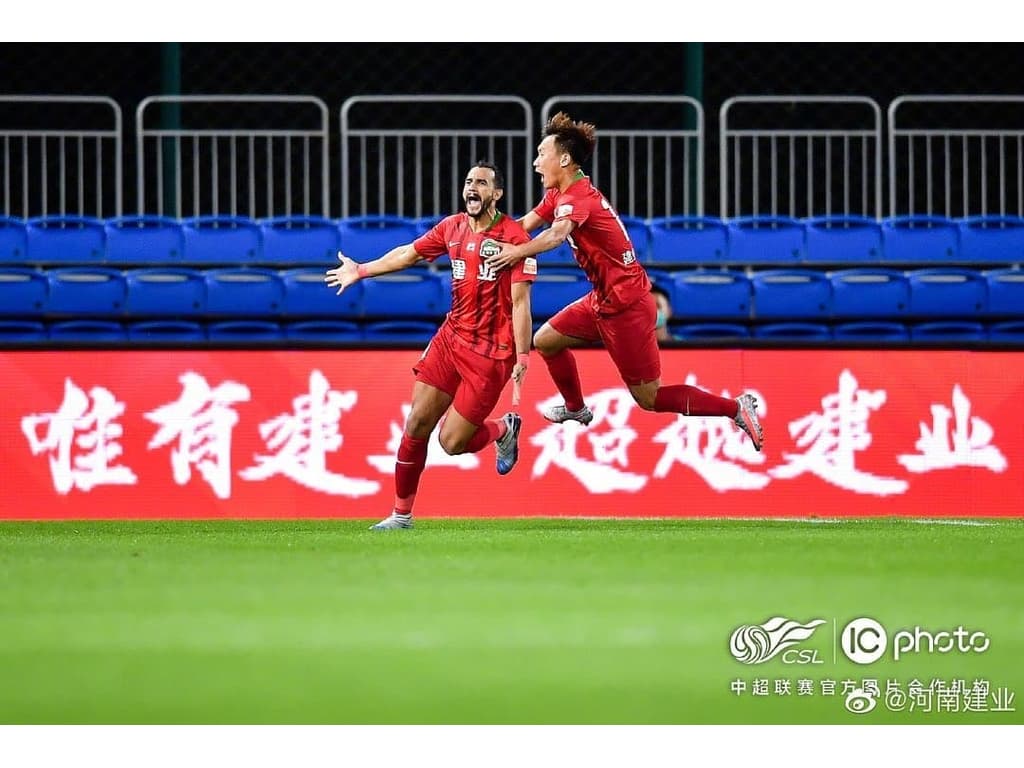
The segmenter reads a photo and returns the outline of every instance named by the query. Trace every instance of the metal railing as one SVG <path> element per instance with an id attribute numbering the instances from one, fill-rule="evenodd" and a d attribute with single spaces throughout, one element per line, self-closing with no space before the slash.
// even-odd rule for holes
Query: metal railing
<path id="1" fill-rule="evenodd" d="M 520 216 L 532 202 L 532 108 L 526 100 L 516 96 L 470 96 L 448 95 L 427 96 L 371 95 L 350 97 L 340 108 L 340 208 L 342 217 L 381 212 L 410 217 L 440 217 L 462 208 L 461 193 L 466 171 L 478 160 L 490 160 L 500 167 L 507 181 L 500 209 Z"/>
<path id="2" fill-rule="evenodd" d="M 254 218 L 288 215 L 329 215 L 329 181 L 328 110 L 323 101 L 313 96 L 256 96 L 204 95 L 200 96 L 153 96 L 142 100 L 136 111 L 137 196 L 139 212 L 177 217 L 207 215 L 243 215 Z M 152 107 L 161 106 L 160 127 L 146 127 Z M 200 113 L 198 127 L 182 127 L 192 122 L 192 111 Z"/>
<path id="3" fill-rule="evenodd" d="M 866 96 L 736 96 L 725 101 L 720 109 L 719 130 L 720 218 L 744 216 L 772 216 L 807 217 L 823 215 L 859 215 L 880 219 L 883 211 L 882 118 L 878 104 Z M 732 113 L 740 108 L 753 118 L 742 121 Z"/>
<path id="4" fill-rule="evenodd" d="M 0 95 L 0 178 L 3 215 L 26 217 L 54 215 L 102 216 L 121 215 L 123 203 L 122 158 L 122 112 L 117 103 L 108 97 L 92 96 L 32 95 L 24 96 Z"/>
<path id="5" fill-rule="evenodd" d="M 696 100 L 687 96 L 640 95 L 634 96 L 596 95 L 556 95 L 546 100 L 541 111 L 541 132 L 552 115 L 563 109 L 575 120 L 596 123 L 597 143 L 588 167 L 592 182 L 604 192 L 620 214 L 648 219 L 684 213 L 704 215 L 704 167 L 705 127 L 703 106 Z M 576 108 L 587 104 L 587 111 Z"/>
<path id="6" fill-rule="evenodd" d="M 890 215 L 921 214 L 960 217 L 991 214 L 1024 216 L 1024 96 L 1002 95 L 906 95 L 894 99 L 888 107 L 889 185 Z"/>

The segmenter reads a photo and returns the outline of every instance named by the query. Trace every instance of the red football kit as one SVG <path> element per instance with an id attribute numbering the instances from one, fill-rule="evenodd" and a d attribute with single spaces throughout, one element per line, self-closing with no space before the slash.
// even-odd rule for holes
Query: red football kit
<path id="1" fill-rule="evenodd" d="M 660 378 L 660 358 L 655 330 L 657 310 L 651 292 L 652 285 L 646 271 L 638 261 L 625 227 L 608 201 L 591 183 L 588 177 L 582 176 L 562 192 L 555 188 L 548 191 L 533 212 L 550 224 L 563 219 L 571 220 L 575 226 L 568 240 L 577 261 L 591 282 L 593 290 L 552 317 L 549 322 L 560 334 L 604 343 L 625 382 L 634 385 Z"/>
<path id="2" fill-rule="evenodd" d="M 514 367 L 516 351 L 512 323 L 512 284 L 516 282 L 533 282 L 537 272 L 537 259 L 525 259 L 510 270 L 495 271 L 486 265 L 480 253 L 481 244 L 487 239 L 516 244 L 528 242 L 529 236 L 518 222 L 502 214 L 484 232 L 473 232 L 467 213 L 460 213 L 445 218 L 412 244 L 420 256 L 432 262 L 442 255 L 449 255 L 452 267 L 452 306 L 444 322 L 413 369 L 418 379 L 453 396 L 455 409 L 468 421 L 479 426 L 486 420 L 497 403 Z"/>

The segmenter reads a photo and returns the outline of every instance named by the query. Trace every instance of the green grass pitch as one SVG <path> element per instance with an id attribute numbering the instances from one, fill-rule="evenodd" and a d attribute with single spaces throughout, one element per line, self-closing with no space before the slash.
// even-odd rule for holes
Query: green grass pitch
<path id="1" fill-rule="evenodd" d="M 423 519 L 413 531 L 370 533 L 367 521 L 5 522 L 0 531 L 0 723 L 566 723 L 992 723 L 1024 723 L 1024 520 L 958 525 L 887 519 L 846 521 L 606 520 L 571 519 L 475 520 Z M 928 680 L 983 680 L 1014 693 L 1013 712 L 891 711 L 880 705 L 867 714 L 851 714 L 840 695 L 820 695 L 820 680 Z M 872 617 L 888 628 L 981 629 L 991 641 L 985 653 L 920 654 L 859 667 L 836 652 L 835 628 L 858 616 Z M 761 623 L 773 616 L 827 620 L 803 646 L 817 650 L 818 665 L 741 664 L 729 654 L 729 636 L 740 625 Z M 778 679 L 815 681 L 813 695 L 774 694 Z M 768 679 L 772 695 L 731 692 L 733 680 Z"/>

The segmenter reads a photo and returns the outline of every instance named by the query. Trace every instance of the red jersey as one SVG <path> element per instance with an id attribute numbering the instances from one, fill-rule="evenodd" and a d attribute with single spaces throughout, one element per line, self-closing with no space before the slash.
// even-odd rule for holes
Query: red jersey
<path id="1" fill-rule="evenodd" d="M 529 236 L 518 222 L 502 214 L 488 229 L 478 233 L 471 229 L 469 215 L 463 212 L 445 218 L 413 243 L 416 252 L 431 262 L 446 253 L 450 258 L 452 267 L 452 305 L 445 321 L 460 339 L 476 352 L 489 358 L 502 359 L 513 356 L 516 352 L 512 322 L 512 282 L 533 282 L 537 273 L 537 260 L 532 258 L 525 259 L 511 269 L 495 271 L 486 265 L 480 254 L 481 243 L 488 239 L 514 244 L 529 242 Z"/>
<path id="2" fill-rule="evenodd" d="M 608 201 L 591 183 L 589 177 L 583 176 L 568 187 L 564 193 L 555 188 L 548 190 L 541 202 L 533 211 L 549 224 L 563 219 L 573 220 L 575 227 L 567 240 L 577 261 L 594 287 L 592 298 L 594 311 L 601 314 L 614 314 L 626 308 L 642 297 L 650 293 L 652 287 L 646 271 L 638 261 L 625 227 Z"/>

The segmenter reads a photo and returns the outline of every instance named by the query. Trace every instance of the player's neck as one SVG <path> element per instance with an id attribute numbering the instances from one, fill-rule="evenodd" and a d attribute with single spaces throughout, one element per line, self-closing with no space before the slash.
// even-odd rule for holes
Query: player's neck
<path id="1" fill-rule="evenodd" d="M 476 218 L 468 216 L 471 231 L 475 233 L 486 231 L 495 225 L 500 219 L 502 215 L 497 209 L 492 209 L 483 213 L 480 217 Z"/>
<path id="2" fill-rule="evenodd" d="M 559 192 L 563 193 L 573 184 L 581 179 L 585 178 L 585 174 L 582 169 L 577 167 L 575 170 L 571 170 L 567 169 L 565 174 L 560 179 L 558 185 Z"/>

